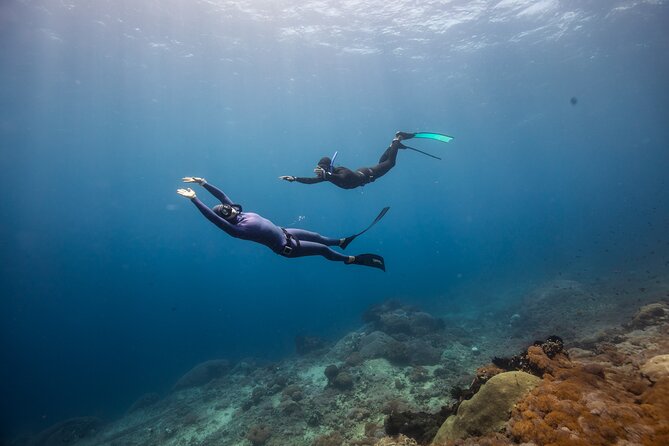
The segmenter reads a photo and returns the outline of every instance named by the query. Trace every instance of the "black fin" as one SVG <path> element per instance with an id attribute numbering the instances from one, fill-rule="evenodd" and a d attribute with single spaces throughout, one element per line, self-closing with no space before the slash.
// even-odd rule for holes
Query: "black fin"
<path id="1" fill-rule="evenodd" d="M 391 207 L 384 207 L 381 211 L 370 225 L 364 230 L 358 233 L 351 236 L 345 238 L 343 243 L 339 245 L 343 250 L 357 237 L 365 233 L 366 232 L 379 221 L 383 218 L 390 208 Z"/>
<path id="2" fill-rule="evenodd" d="M 355 256 L 354 264 L 372 267 L 380 269 L 385 272 L 385 263 L 383 257 L 375 254 L 360 254 Z"/>
<path id="3" fill-rule="evenodd" d="M 339 245 L 342 249 L 346 249 L 346 247 L 358 236 L 356 235 L 351 235 L 353 236 L 346 237 L 343 242 Z"/>
<path id="4" fill-rule="evenodd" d="M 423 151 L 412 147 L 407 146 L 402 144 L 402 148 L 407 149 L 409 149 L 428 156 L 438 160 L 441 160 L 441 158 Z"/>

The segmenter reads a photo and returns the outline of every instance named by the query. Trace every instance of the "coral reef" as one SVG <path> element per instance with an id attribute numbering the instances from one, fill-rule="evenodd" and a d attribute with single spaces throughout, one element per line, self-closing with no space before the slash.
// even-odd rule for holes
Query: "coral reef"
<path id="1" fill-rule="evenodd" d="M 499 431 L 509 418 L 511 410 L 516 402 L 522 398 L 526 393 L 538 385 L 541 380 L 537 377 L 524 372 L 516 371 L 497 374 L 487 381 L 471 399 L 461 403 L 456 414 L 448 418 L 441 427 L 434 438 L 433 444 L 437 445 L 445 443 L 450 440 L 460 439 L 472 436 L 478 436 Z"/>
<path id="2" fill-rule="evenodd" d="M 455 445 L 478 444 L 502 445 L 518 443 L 555 446 L 566 445 L 583 446 L 587 445 L 600 446 L 615 444 L 669 445 L 669 377 L 667 373 L 667 355 L 658 353 L 669 350 L 669 327 L 663 313 L 655 310 L 650 313 L 643 307 L 634 319 L 638 321 L 638 314 L 644 314 L 642 325 L 635 322 L 626 325 L 630 328 L 642 326 L 645 330 L 618 331 L 611 342 L 604 342 L 594 345 L 592 351 L 576 348 L 568 356 L 558 351 L 538 345 L 531 346 L 524 355 L 525 367 L 542 373 L 543 378 L 536 387 L 515 405 L 504 432 L 483 436 L 476 432 L 469 432 L 474 435 L 463 440 L 450 441 L 438 436 L 433 445 Z"/>
<path id="3" fill-rule="evenodd" d="M 365 325 L 332 342 L 306 336 L 296 340 L 298 355 L 268 364 L 248 358 L 233 364 L 225 360 L 208 361 L 193 368 L 161 399 L 154 393 L 139 398 L 121 419 L 105 424 L 67 421 L 15 446 L 63 444 L 70 446 L 118 445 L 267 446 L 412 446 L 430 444 L 447 417 L 459 433 L 435 440 L 435 445 L 509 445 L 523 442 L 536 445 L 669 444 L 669 377 L 666 370 L 669 351 L 669 312 L 666 302 L 650 302 L 654 289 L 669 290 L 669 285 L 643 285 L 650 290 L 632 302 L 612 302 L 603 286 L 592 288 L 582 283 L 558 281 L 538 287 L 523 304 L 468 315 L 445 312 L 446 323 L 422 310 L 393 301 L 373 306 L 365 315 Z M 491 391 L 498 381 L 510 380 L 514 391 L 526 371 L 538 385 L 510 408 L 512 398 Z M 561 334 L 568 343 L 568 350 L 557 336 L 533 344 L 531 340 L 553 333 Z M 500 356 L 490 365 L 482 358 Z M 588 322 L 596 314 L 596 325 Z"/>
<path id="4" fill-rule="evenodd" d="M 597 358 L 601 361 L 596 368 L 573 362 L 558 362 L 536 351 L 533 361 L 539 361 L 550 370 L 540 385 L 524 400 L 518 404 L 509 426 L 510 434 L 515 440 L 539 444 L 564 445 L 608 445 L 621 442 L 649 445 L 669 444 L 669 428 L 665 422 L 669 417 L 669 379 L 661 378 L 652 385 L 642 382 L 638 368 L 629 363 L 606 362 L 606 357 L 611 355 L 610 351 Z"/>

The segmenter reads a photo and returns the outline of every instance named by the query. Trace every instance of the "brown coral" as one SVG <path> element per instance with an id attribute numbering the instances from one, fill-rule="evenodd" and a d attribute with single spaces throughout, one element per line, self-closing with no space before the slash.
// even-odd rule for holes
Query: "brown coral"
<path id="1" fill-rule="evenodd" d="M 550 372 L 538 387 L 516 406 L 509 426 L 512 437 L 518 441 L 554 446 L 570 445 L 581 446 L 603 446 L 613 444 L 622 440 L 647 446 L 669 444 L 669 429 L 665 426 L 669 413 L 669 380 L 658 382 L 639 397 L 625 387 L 628 382 L 636 380 L 638 372 L 628 369 L 607 369 L 602 366 L 587 366 L 569 362 L 564 357 L 551 360 L 534 349 L 527 355 Z"/>

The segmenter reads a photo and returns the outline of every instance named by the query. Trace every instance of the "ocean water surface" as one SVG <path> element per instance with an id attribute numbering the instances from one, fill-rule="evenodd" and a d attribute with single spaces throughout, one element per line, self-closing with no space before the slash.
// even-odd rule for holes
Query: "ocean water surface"
<path id="1" fill-rule="evenodd" d="M 281 358 L 293 354 L 296 334 L 335 338 L 360 325 L 360 316 L 369 305 L 394 297 L 423 307 L 471 314 L 521 296 L 524 289 L 558 276 L 589 280 L 622 272 L 666 275 L 669 265 L 669 9 L 664 0 L 571 1 L 564 0 L 438 1 L 161 1 L 5 0 L 0 3 L 0 133 L 3 195 L 0 205 L 0 375 L 3 439 L 78 415 L 119 416 L 141 393 L 166 391 L 192 365 L 211 358 Z M 176 194 L 183 176 L 203 176 L 240 204 L 278 223 L 342 238 L 365 228 L 384 205 L 392 208 L 385 218 L 346 249 L 352 254 L 371 252 L 385 256 L 387 272 L 312 258 L 286 259 L 257 244 L 233 239 L 205 220 L 191 203 Z M 441 157 L 441 161 L 407 150 L 400 151 L 396 167 L 378 181 L 356 190 L 339 189 L 330 184 L 305 185 L 278 180 L 279 175 L 310 176 L 317 161 L 338 151 L 337 162 L 352 168 L 375 164 L 398 130 L 442 132 L 456 137 L 451 143 L 412 140 L 410 145 Z M 197 186 L 198 197 L 212 206 L 217 201 Z"/>

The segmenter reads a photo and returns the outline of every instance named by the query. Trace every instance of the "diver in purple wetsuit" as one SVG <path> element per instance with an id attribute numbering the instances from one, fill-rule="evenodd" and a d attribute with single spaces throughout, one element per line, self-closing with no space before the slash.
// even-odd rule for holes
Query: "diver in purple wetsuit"
<path id="1" fill-rule="evenodd" d="M 178 194 L 191 200 L 194 204 L 206 218 L 228 234 L 236 238 L 253 241 L 265 245 L 276 253 L 288 258 L 319 255 L 329 260 L 378 268 L 385 271 L 384 259 L 380 256 L 373 254 L 362 254 L 354 256 L 347 256 L 332 250 L 329 246 L 338 246 L 344 250 L 353 239 L 362 233 L 340 239 L 325 237 L 317 233 L 295 228 L 283 228 L 277 226 L 269 220 L 255 213 L 244 212 L 241 206 L 232 202 L 221 190 L 207 183 L 204 178 L 194 177 L 185 177 L 181 180 L 187 183 L 196 183 L 202 186 L 222 203 L 210 208 L 201 202 L 191 188 L 177 190 Z M 378 221 L 388 209 L 384 209 L 372 225 Z"/>
<path id="2" fill-rule="evenodd" d="M 333 166 L 334 159 L 327 157 L 322 157 L 314 170 L 316 177 L 297 177 L 288 175 L 280 176 L 280 179 L 291 182 L 296 182 L 304 184 L 311 184 L 320 183 L 326 181 L 344 189 L 353 189 L 367 184 L 376 180 L 384 175 L 395 166 L 397 154 L 399 149 L 407 148 L 400 142 L 404 139 L 410 139 L 414 134 L 403 132 L 397 132 L 396 136 L 392 141 L 390 145 L 381 156 L 377 165 L 370 167 L 361 167 L 354 171 L 342 166 Z"/>

